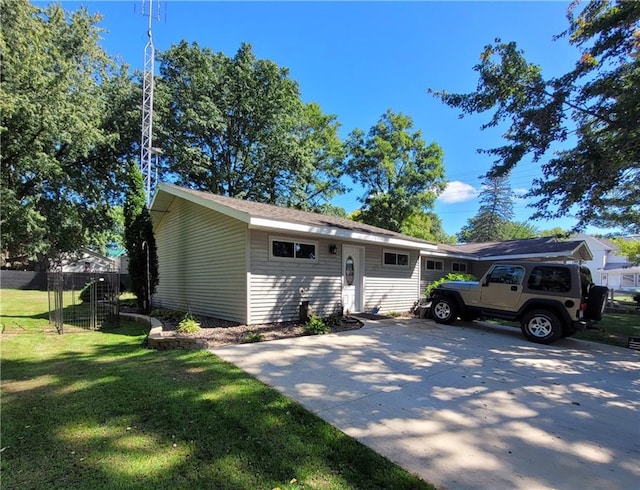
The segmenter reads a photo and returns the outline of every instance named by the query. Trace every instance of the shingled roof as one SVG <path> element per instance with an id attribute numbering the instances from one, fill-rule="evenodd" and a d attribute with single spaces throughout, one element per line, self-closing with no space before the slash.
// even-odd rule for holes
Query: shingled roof
<path id="1" fill-rule="evenodd" d="M 289 229 L 291 231 L 303 231 L 317 234 L 366 239 L 366 238 L 388 240 L 392 243 L 409 245 L 415 248 L 436 249 L 436 244 L 413 237 L 381 228 L 339 217 L 239 199 L 167 184 L 161 182 L 151 205 L 152 218 L 159 219 L 155 214 L 167 211 L 172 200 L 177 197 L 189 200 L 246 222 L 253 227 Z"/>
<path id="2" fill-rule="evenodd" d="M 563 257 L 579 260 L 588 260 L 593 258 L 584 241 L 580 240 L 566 241 L 551 237 L 535 238 L 496 242 L 489 242 L 454 245 L 440 245 L 438 250 L 454 255 L 466 255 L 476 259 L 485 260 L 498 260 L 502 258 L 538 258 L 542 259 Z"/>

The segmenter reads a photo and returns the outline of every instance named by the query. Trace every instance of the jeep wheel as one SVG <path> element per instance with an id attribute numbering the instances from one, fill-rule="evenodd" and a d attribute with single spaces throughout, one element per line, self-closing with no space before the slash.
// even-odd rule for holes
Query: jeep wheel
<path id="1" fill-rule="evenodd" d="M 431 311 L 432 318 L 438 323 L 445 324 L 451 324 L 457 319 L 457 307 L 453 299 L 445 297 L 439 297 L 433 300 Z"/>
<path id="2" fill-rule="evenodd" d="M 556 315 L 550 312 L 543 310 L 533 310 L 525 315 L 521 322 L 521 329 L 524 336 L 530 341 L 543 344 L 549 344 L 557 340 L 562 336 L 563 330 L 560 321 Z"/>
<path id="3" fill-rule="evenodd" d="M 598 321 L 601 320 L 605 309 L 608 293 L 608 288 L 601 286 L 592 286 L 589 291 L 589 296 L 587 301 L 587 305 L 585 313 L 586 319 Z"/>

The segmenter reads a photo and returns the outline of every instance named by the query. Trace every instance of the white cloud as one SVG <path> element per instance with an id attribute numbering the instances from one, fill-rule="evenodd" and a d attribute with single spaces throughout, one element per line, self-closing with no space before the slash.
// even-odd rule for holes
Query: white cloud
<path id="1" fill-rule="evenodd" d="M 520 188 L 516 188 L 512 190 L 513 192 L 515 200 L 516 199 L 524 199 L 524 197 L 529 191 L 529 189 Z"/>
<path id="2" fill-rule="evenodd" d="M 471 200 L 477 197 L 479 191 L 469 184 L 459 181 L 452 181 L 447 184 L 445 191 L 438 197 L 439 201 L 449 204 L 467 201 Z"/>

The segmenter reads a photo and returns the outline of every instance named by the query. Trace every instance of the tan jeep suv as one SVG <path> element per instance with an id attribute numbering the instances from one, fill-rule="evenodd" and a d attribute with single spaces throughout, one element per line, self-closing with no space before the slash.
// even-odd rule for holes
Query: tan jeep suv
<path id="1" fill-rule="evenodd" d="M 495 318 L 519 322 L 524 336 L 531 341 L 544 344 L 552 343 L 562 337 L 571 336 L 578 330 L 590 327 L 602 318 L 607 298 L 607 287 L 594 286 L 589 268 L 575 264 L 528 262 L 495 263 L 478 282 L 456 281 L 442 283 L 431 291 L 431 316 L 437 323 L 452 324 L 458 317 L 467 320 Z"/>

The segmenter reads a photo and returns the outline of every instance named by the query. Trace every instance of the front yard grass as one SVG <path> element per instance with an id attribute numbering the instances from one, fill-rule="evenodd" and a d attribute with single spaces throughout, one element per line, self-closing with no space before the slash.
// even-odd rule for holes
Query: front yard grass
<path id="1" fill-rule="evenodd" d="M 205 351 L 151 351 L 142 346 L 148 328 L 140 323 L 122 321 L 119 328 L 58 334 L 48 327 L 46 293 L 2 290 L 0 322 L 17 327 L 5 331 L 1 338 L 2 410 L 1 414 L 0 469 L 2 488 L 174 489 L 179 488 L 251 489 L 353 489 L 425 489 L 433 488 L 234 366 Z"/>
<path id="2" fill-rule="evenodd" d="M 630 313 L 620 313 L 606 312 L 601 321 L 596 324 L 601 330 L 584 330 L 578 332 L 572 337 L 580 339 L 626 347 L 628 343 L 629 336 L 640 336 L 640 314 L 634 312 Z"/>

